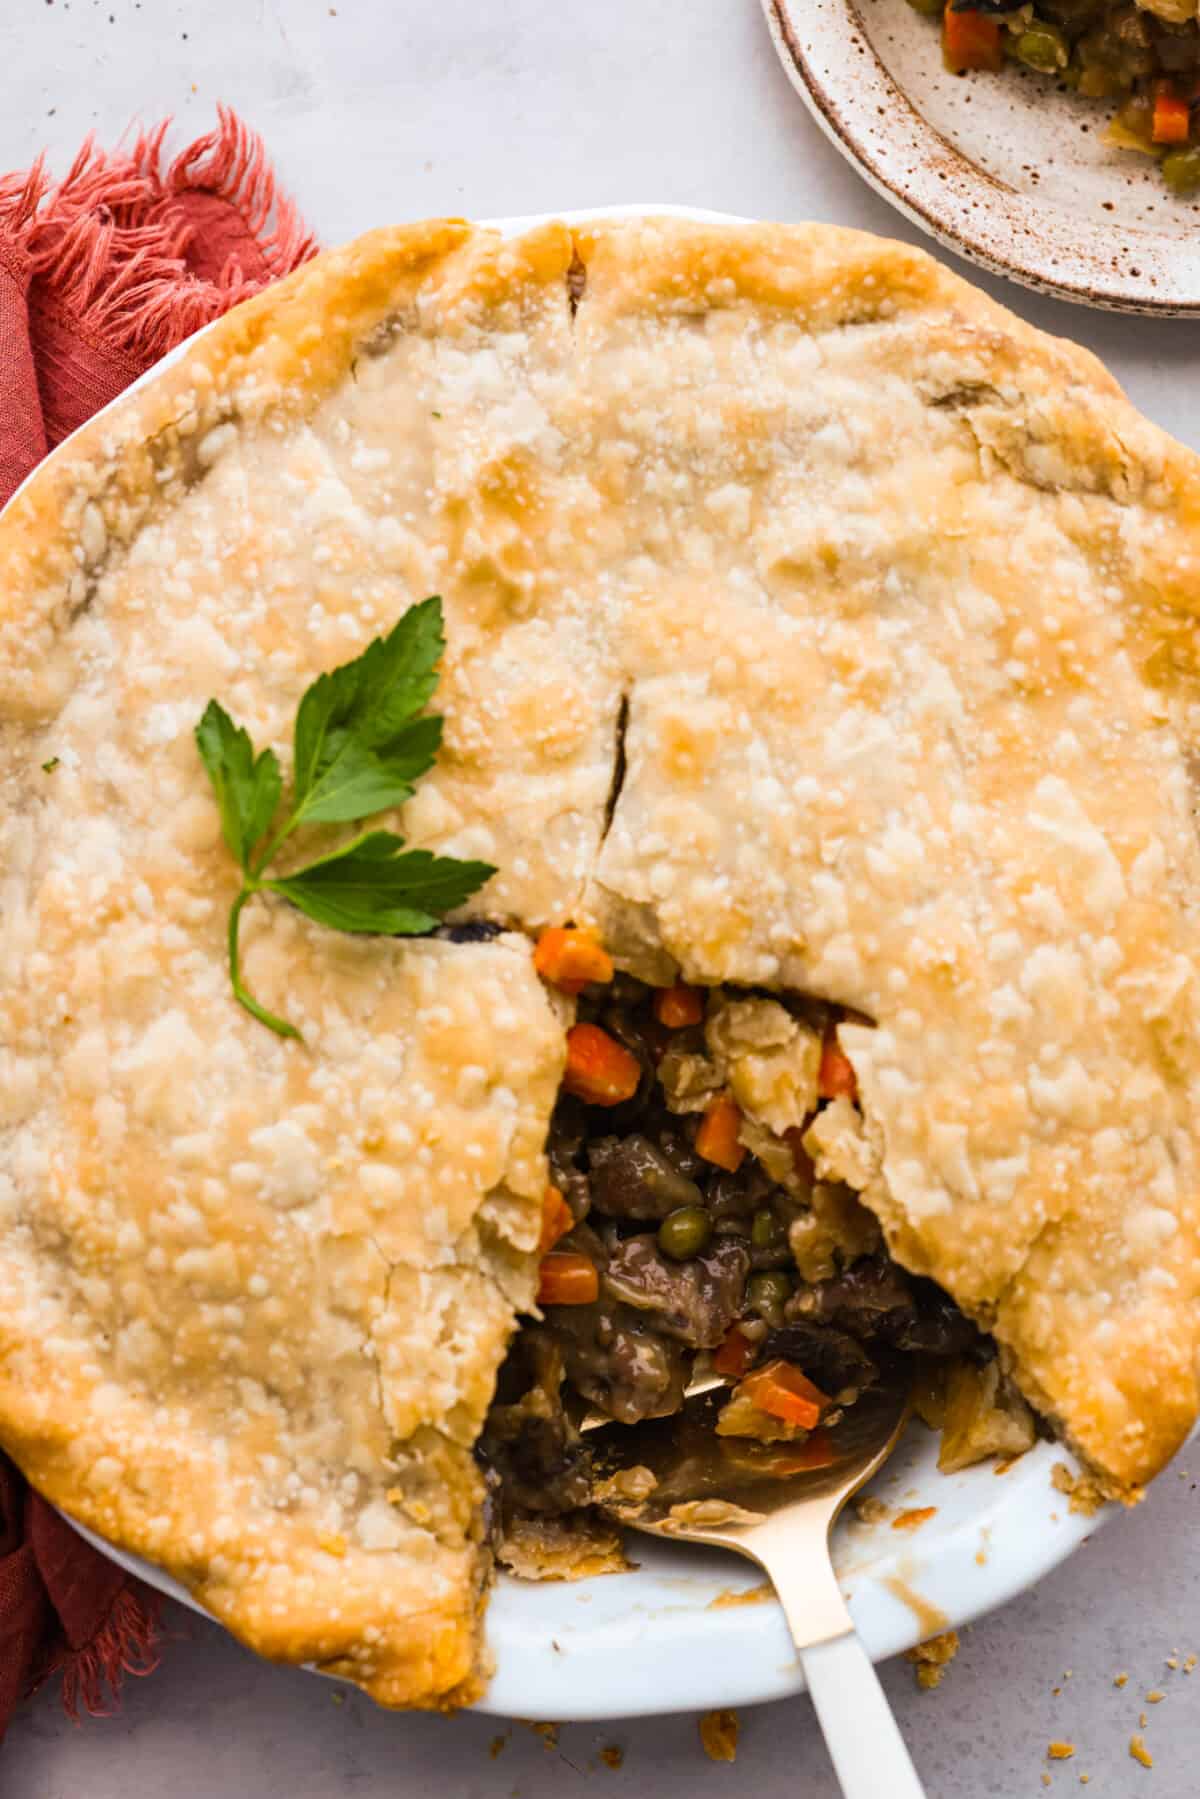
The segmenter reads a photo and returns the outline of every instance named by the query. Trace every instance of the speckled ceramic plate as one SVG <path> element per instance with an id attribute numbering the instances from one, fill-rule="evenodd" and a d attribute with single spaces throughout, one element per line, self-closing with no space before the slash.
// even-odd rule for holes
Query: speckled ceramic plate
<path id="1" fill-rule="evenodd" d="M 803 1689 L 803 1677 L 781 1610 L 752 1566 L 735 1555 L 632 1537 L 635 1571 L 571 1583 L 529 1583 L 501 1575 L 491 1596 L 486 1625 L 496 1673 L 478 1709 L 499 1715 L 578 1720 L 695 1710 L 776 1699 Z M 1109 1506 L 1093 1519 L 1074 1513 L 1051 1479 L 1055 1464 L 1077 1465 L 1061 1447 L 1044 1442 L 1008 1467 L 987 1463 L 948 1477 L 936 1469 L 936 1438 L 914 1425 L 872 1489 L 881 1502 L 868 1523 L 848 1514 L 834 1532 L 834 1560 L 861 1637 L 874 1660 L 883 1659 L 1005 1603 L 1069 1556 L 1115 1509 Z M 670 205 L 638 205 L 486 221 L 511 236 L 561 215 L 571 221 L 626 214 L 669 214 L 733 224 L 729 215 Z M 163 1571 L 75 1526 L 117 1563 L 194 1611 L 201 1610 L 186 1589 Z M 140 380 L 151 383 L 166 364 L 160 364 Z"/>
<path id="2" fill-rule="evenodd" d="M 937 240 L 991 270 L 1037 289 L 1087 305 L 1146 314 L 1200 315 L 1200 199 L 1174 198 L 1149 158 L 1110 147 L 1103 140 L 1111 108 L 1106 102 L 1086 101 L 1013 64 L 996 74 L 951 75 L 943 66 L 936 21 L 918 15 L 904 0 L 761 0 L 775 44 L 790 79 L 827 135 L 876 190 Z"/>

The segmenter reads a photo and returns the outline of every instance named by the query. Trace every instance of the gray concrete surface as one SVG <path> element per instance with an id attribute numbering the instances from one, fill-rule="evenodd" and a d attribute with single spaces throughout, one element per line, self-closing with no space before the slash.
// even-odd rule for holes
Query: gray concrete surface
<path id="1" fill-rule="evenodd" d="M 826 218 L 908 237 L 912 231 L 867 189 L 818 134 L 778 68 L 753 0 L 305 0 L 7 0 L 0 7 L 0 169 L 18 166 L 47 146 L 61 168 L 90 128 L 108 142 L 133 118 L 175 113 L 181 134 L 207 128 L 216 99 L 235 103 L 268 139 L 282 176 L 330 243 L 377 224 L 441 212 L 482 216 L 629 201 L 674 201 L 781 219 Z M 118 1717 L 71 1726 L 48 1693 L 25 1708 L 0 1756 L 0 1791 L 17 1799 L 136 1799 L 161 1792 L 187 1799 L 318 1799 L 342 1793 L 361 1799 L 557 1799 L 585 1788 L 674 1799 L 698 1790 L 767 1799 L 833 1799 L 836 1792 L 806 1700 L 746 1711 L 736 1765 L 707 1762 L 692 1717 L 564 1728 L 556 1751 L 519 1724 L 506 1732 L 494 1720 L 389 1717 L 310 1678 L 257 1663 L 214 1628 L 174 1611 L 161 1670 L 130 1686 Z M 933 1799 L 1005 1799 L 1082 1789 L 1099 1799 L 1184 1799 L 1200 1792 L 1200 1677 L 1165 1665 L 1200 1648 L 1200 1552 L 1194 1482 L 1172 1469 L 1140 1511 L 1113 1524 L 1038 1589 L 971 1629 L 939 1692 L 919 1694 L 904 1663 L 883 1675 Z M 1092 314 L 993 284 L 993 292 L 1044 327 L 1085 341 L 1114 368 L 1144 411 L 1197 446 L 1198 326 Z M 1154 1768 L 1145 1772 L 1127 1754 L 1142 1711 Z M 1046 1762 L 1051 1738 L 1076 1744 L 1072 1760 Z M 598 1760 L 609 1744 L 625 1751 L 619 1772 Z"/>

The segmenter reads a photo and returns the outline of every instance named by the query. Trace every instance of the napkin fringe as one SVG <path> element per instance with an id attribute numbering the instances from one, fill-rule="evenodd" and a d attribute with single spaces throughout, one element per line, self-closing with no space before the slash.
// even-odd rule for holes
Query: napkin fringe
<path id="1" fill-rule="evenodd" d="M 123 1675 L 144 1676 L 155 1671 L 159 1664 L 159 1616 L 161 1608 L 160 1597 L 134 1582 L 119 1589 L 108 1615 L 96 1635 L 81 1648 L 65 1648 L 46 1670 L 43 1679 L 60 1672 L 62 1705 L 72 1721 L 79 1722 L 80 1707 L 91 1716 L 109 1716 L 115 1708 Z"/>
<path id="2" fill-rule="evenodd" d="M 54 297 L 55 310 L 69 316 L 74 330 L 140 362 L 154 361 L 185 337 L 314 255 L 318 245 L 292 201 L 279 192 L 261 139 L 229 107 L 221 105 L 218 125 L 164 165 L 164 141 L 170 120 L 139 134 L 130 149 L 107 153 L 88 138 L 62 182 L 51 183 L 41 158 L 28 173 L 0 179 L 0 224 L 10 245 L 27 257 L 30 271 Z M 246 273 L 244 253 L 234 249 L 211 278 L 201 278 L 187 264 L 187 253 L 203 229 L 188 217 L 182 198 L 208 194 L 234 208 L 256 253 L 258 272 Z"/>

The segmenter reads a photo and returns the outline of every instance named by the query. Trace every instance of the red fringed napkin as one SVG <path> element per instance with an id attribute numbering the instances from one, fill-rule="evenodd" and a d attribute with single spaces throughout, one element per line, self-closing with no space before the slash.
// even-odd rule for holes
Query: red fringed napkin
<path id="1" fill-rule="evenodd" d="M 164 166 L 165 124 L 139 137 L 131 149 L 107 154 L 86 143 L 64 181 L 53 185 L 40 159 L 29 172 L 0 177 L 0 504 L 48 451 L 177 343 L 314 254 L 317 246 L 288 200 L 279 195 L 260 140 L 228 109 L 220 108 L 220 125 Z M 0 1738 L 19 1699 L 60 1670 L 67 1711 L 101 1712 L 124 1672 L 147 1673 L 157 1664 L 155 1596 L 83 1542 L 0 1455 Z"/>

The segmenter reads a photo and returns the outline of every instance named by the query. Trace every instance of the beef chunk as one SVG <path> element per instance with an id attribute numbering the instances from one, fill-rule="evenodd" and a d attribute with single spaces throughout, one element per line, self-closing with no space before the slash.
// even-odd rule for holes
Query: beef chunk
<path id="1" fill-rule="evenodd" d="M 832 1325 L 863 1342 L 878 1342 L 899 1350 L 942 1355 L 969 1354 L 984 1358 L 989 1352 L 986 1340 L 934 1282 L 906 1274 L 882 1252 L 859 1259 L 843 1274 L 800 1291 L 788 1304 L 788 1320 Z"/>
<path id="2" fill-rule="evenodd" d="M 876 1379 L 878 1370 L 874 1361 L 855 1338 L 831 1326 L 796 1319 L 769 1333 L 758 1359 L 764 1362 L 780 1358 L 798 1367 L 825 1393 L 833 1397 L 850 1388 L 861 1390 Z"/>
<path id="3" fill-rule="evenodd" d="M 553 1308 L 548 1314 L 547 1326 L 561 1350 L 566 1377 L 583 1397 L 621 1423 L 630 1424 L 676 1412 L 682 1403 L 688 1367 L 682 1347 L 657 1333 L 639 1314 L 604 1298 L 590 1306 Z"/>
<path id="4" fill-rule="evenodd" d="M 592 1142 L 588 1154 L 592 1198 L 599 1211 L 611 1217 L 640 1220 L 661 1219 L 678 1207 L 703 1204 L 703 1194 L 696 1182 L 678 1171 L 669 1158 L 644 1135 L 637 1133 L 623 1139 L 610 1136 Z"/>
<path id="5" fill-rule="evenodd" d="M 609 1296 L 652 1316 L 657 1329 L 694 1348 L 711 1348 L 720 1343 L 742 1308 L 750 1257 L 744 1242 L 729 1238 L 718 1239 L 704 1255 L 678 1263 L 662 1256 L 652 1235 L 634 1235 L 615 1245 L 601 1280 Z"/>

